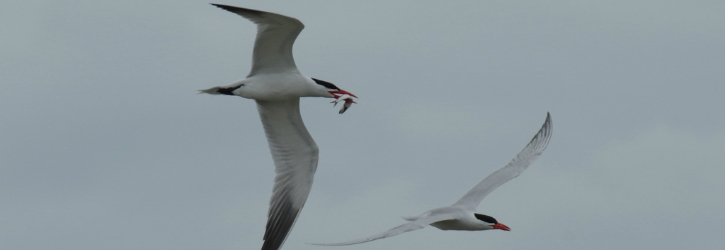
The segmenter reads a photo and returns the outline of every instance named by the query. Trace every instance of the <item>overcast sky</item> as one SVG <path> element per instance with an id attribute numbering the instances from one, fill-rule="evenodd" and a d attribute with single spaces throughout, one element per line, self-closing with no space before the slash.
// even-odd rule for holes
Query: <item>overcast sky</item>
<path id="1" fill-rule="evenodd" d="M 359 103 L 340 116 L 326 98 L 305 98 L 302 102 L 302 117 L 321 150 L 313 190 L 283 249 L 720 249 L 725 243 L 725 167 L 725 1 L 237 1 L 220 2 L 298 17 L 306 26 L 294 47 L 296 64 L 305 75 L 329 81 L 360 97 Z M 271 158 L 254 102 L 239 97 L 199 95 L 196 90 L 232 83 L 248 74 L 256 27 L 247 20 L 202 1 L 27 1 L 0 1 L 0 249 L 260 249 L 274 173 Z M 311 246 L 305 242 L 339 242 L 382 232 L 404 222 L 399 216 L 416 215 L 432 208 L 450 205 L 482 179 L 505 164 L 521 150 L 541 126 L 549 110 L 555 130 L 549 147 L 528 171 L 494 191 L 477 209 L 511 227 L 513 231 L 445 232 L 432 227 L 373 242 L 346 247 Z"/>

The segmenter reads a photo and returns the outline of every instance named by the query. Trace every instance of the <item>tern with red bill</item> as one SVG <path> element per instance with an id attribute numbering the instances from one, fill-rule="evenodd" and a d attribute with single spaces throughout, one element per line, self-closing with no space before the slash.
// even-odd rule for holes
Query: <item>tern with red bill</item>
<path id="1" fill-rule="evenodd" d="M 253 49 L 251 70 L 246 78 L 225 86 L 219 86 L 201 90 L 202 93 L 237 96 L 255 100 L 273 159 L 276 172 L 262 250 L 277 250 L 281 247 L 294 224 L 309 195 L 318 162 L 318 147 L 304 125 L 299 110 L 300 97 L 318 97 L 335 98 L 335 103 L 345 101 L 341 113 L 348 109 L 356 96 L 341 89 L 329 82 L 304 76 L 297 68 L 293 58 L 292 51 L 294 42 L 304 26 L 300 21 L 294 18 L 268 12 L 225 5 L 213 4 L 218 7 L 237 14 L 249 20 L 257 25 L 257 34 Z"/>
<path id="2" fill-rule="evenodd" d="M 451 206 L 433 209 L 416 216 L 402 217 L 409 222 L 393 228 L 385 232 L 367 237 L 339 243 L 310 243 L 316 245 L 337 246 L 358 244 L 398 235 L 407 232 L 423 228 L 428 225 L 444 230 L 456 230 L 475 231 L 495 229 L 510 231 L 509 227 L 499 222 L 494 218 L 487 215 L 476 213 L 475 209 L 488 194 L 503 184 L 521 174 L 541 154 L 548 144 L 552 134 L 552 122 L 548 112 L 546 120 L 539 131 L 521 152 L 504 167 L 492 173 Z"/>

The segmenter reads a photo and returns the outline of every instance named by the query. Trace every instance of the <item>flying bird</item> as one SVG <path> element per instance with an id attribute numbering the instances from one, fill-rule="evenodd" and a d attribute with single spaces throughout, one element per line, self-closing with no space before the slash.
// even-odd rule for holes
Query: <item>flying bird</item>
<path id="1" fill-rule="evenodd" d="M 357 97 L 329 82 L 304 76 L 297 68 L 292 55 L 293 43 L 304 27 L 300 21 L 294 18 L 268 12 L 225 5 L 211 4 L 218 7 L 237 14 L 257 24 L 257 35 L 254 44 L 251 70 L 247 77 L 225 86 L 219 86 L 199 91 L 210 94 L 239 96 L 255 100 L 273 159 L 276 173 L 264 237 L 263 250 L 277 250 L 282 246 L 309 195 L 318 162 L 318 147 L 304 125 L 300 114 L 299 105 L 300 97 L 317 97 L 336 98 L 332 103 L 345 102 L 340 114 L 347 110 Z"/>
<path id="2" fill-rule="evenodd" d="M 456 202 L 450 206 L 433 209 L 416 216 L 402 218 L 410 222 L 400 225 L 382 233 L 363 238 L 337 243 L 310 243 L 316 245 L 337 246 L 357 244 L 394 236 L 407 232 L 423 228 L 428 225 L 444 230 L 458 230 L 475 231 L 495 229 L 510 231 L 509 227 L 499 222 L 494 218 L 487 215 L 476 213 L 475 209 L 486 196 L 501 185 L 521 174 L 545 149 L 551 137 L 552 131 L 552 124 L 550 115 L 548 112 L 545 122 L 538 132 L 522 151 L 505 166 L 488 176 Z"/>

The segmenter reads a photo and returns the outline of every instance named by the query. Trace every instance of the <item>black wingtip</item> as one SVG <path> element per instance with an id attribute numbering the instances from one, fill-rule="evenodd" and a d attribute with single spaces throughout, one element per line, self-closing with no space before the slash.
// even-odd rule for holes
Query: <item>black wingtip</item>
<path id="1" fill-rule="evenodd" d="M 242 15 L 243 14 L 262 14 L 266 13 L 266 12 L 258 10 L 245 8 L 228 5 L 209 3 L 212 5 L 225 10 Z"/>
<path id="2" fill-rule="evenodd" d="M 551 136 L 550 134 L 552 133 L 553 129 L 552 121 L 551 116 L 549 112 L 547 112 L 547 116 L 545 120 L 545 122 L 540 131 L 540 132 L 546 130 L 546 134 L 547 132 L 549 134 L 547 140 L 549 140 Z M 548 145 L 548 142 L 547 143 Z"/>
<path id="3" fill-rule="evenodd" d="M 229 11 L 233 11 L 231 10 L 237 7 L 226 5 L 213 3 L 209 3 L 212 5 L 216 7 L 224 9 Z"/>

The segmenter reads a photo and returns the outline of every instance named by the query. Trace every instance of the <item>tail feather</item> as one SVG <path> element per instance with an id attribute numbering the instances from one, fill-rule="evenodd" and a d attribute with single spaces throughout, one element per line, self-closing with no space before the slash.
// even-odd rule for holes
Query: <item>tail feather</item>
<path id="1" fill-rule="evenodd" d="M 417 220 L 421 218 L 429 216 L 431 213 L 432 212 L 428 211 L 421 214 L 413 216 L 402 216 L 400 217 L 407 221 L 412 221 Z"/>
<path id="2" fill-rule="evenodd" d="M 205 93 L 215 95 L 221 95 L 219 94 L 228 95 L 234 95 L 233 91 L 238 89 L 243 86 L 245 85 L 243 84 L 233 84 L 235 85 L 227 86 L 219 86 L 213 87 L 208 89 L 200 90 L 199 89 L 200 93 Z"/>
<path id="3" fill-rule="evenodd" d="M 218 87 L 213 87 L 208 89 L 198 90 L 200 94 L 203 93 L 205 93 L 214 95 L 218 95 L 222 94 L 218 91 L 221 90 L 221 87 L 217 86 Z"/>
<path id="4" fill-rule="evenodd" d="M 401 216 L 401 218 L 407 221 L 413 221 L 417 219 L 419 217 L 415 216 Z"/>

